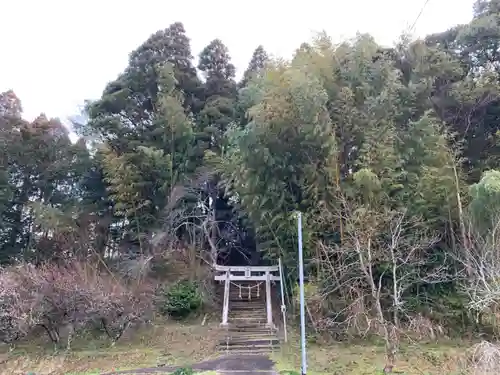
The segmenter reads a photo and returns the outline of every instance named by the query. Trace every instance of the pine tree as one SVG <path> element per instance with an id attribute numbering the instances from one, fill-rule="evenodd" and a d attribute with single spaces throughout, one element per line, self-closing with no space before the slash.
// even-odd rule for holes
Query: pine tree
<path id="1" fill-rule="evenodd" d="M 175 22 L 165 29 L 158 31 L 152 35 L 140 46 L 130 54 L 129 65 L 125 74 L 130 76 L 132 88 L 142 93 L 152 106 L 157 100 L 157 89 L 156 84 L 159 78 L 158 73 L 158 69 L 166 63 L 173 64 L 175 77 L 177 81 L 177 89 L 183 93 L 185 100 L 183 104 L 187 111 L 198 112 L 200 103 L 198 96 L 200 93 L 201 85 L 192 62 L 193 57 L 191 52 L 190 41 L 186 34 L 183 24 L 179 22 Z M 146 107 L 146 109 L 152 110 L 152 107 Z"/>
<path id="2" fill-rule="evenodd" d="M 200 52 L 198 69 L 203 73 L 205 80 L 205 101 L 204 106 L 199 116 L 199 124 L 202 135 L 203 144 L 205 148 L 218 154 L 222 151 L 224 135 L 230 123 L 234 121 L 235 117 L 236 84 L 234 80 L 235 74 L 235 67 L 230 61 L 230 57 L 226 46 L 220 40 L 215 39 Z"/>
<path id="3" fill-rule="evenodd" d="M 269 57 L 262 45 L 259 45 L 254 51 L 248 66 L 243 75 L 243 78 L 239 85 L 241 87 L 245 87 L 248 82 L 252 77 L 253 75 L 257 74 L 262 71 L 265 67 L 267 62 L 269 61 Z"/>

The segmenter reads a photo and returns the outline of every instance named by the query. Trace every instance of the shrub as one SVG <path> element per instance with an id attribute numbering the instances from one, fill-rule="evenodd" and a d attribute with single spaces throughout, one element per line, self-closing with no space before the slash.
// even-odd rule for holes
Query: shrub
<path id="1" fill-rule="evenodd" d="M 193 312 L 198 310 L 202 305 L 202 297 L 197 284 L 191 281 L 183 280 L 184 281 L 179 281 L 168 287 L 161 287 L 157 296 L 157 304 L 159 312 L 164 315 L 168 315 L 177 318 L 182 318 L 187 316 Z"/>
<path id="2" fill-rule="evenodd" d="M 76 263 L 63 265 L 49 265 L 38 267 L 23 265 L 0 271 L 0 340 L 10 343 L 25 335 L 36 326 L 43 327 L 54 344 L 58 344 L 60 340 L 60 328 L 66 325 L 69 329 L 67 347 L 69 348 L 73 335 L 90 323 L 99 322 L 113 343 L 120 338 L 125 331 L 132 323 L 142 320 L 148 320 L 152 313 L 152 289 L 148 283 L 142 280 L 128 285 L 121 279 L 107 272 L 101 273 L 97 267 L 90 267 Z"/>
<path id="3" fill-rule="evenodd" d="M 119 284 L 108 278 L 103 280 L 97 302 L 98 309 L 97 314 L 107 335 L 115 343 L 132 323 L 147 321 L 151 319 L 153 307 L 153 298 L 152 287 L 146 283 L 137 284 L 136 286 L 126 286 Z"/>
<path id="4" fill-rule="evenodd" d="M 174 371 L 172 375 L 194 375 L 194 371 L 192 368 L 188 367 L 183 367 L 185 368 L 180 368 Z"/>
<path id="5" fill-rule="evenodd" d="M 26 304 L 29 303 L 26 299 L 22 288 L 19 288 L 19 283 L 16 277 L 15 273 L 3 270 L 0 274 L 0 341 L 8 344 L 12 344 L 19 339 L 25 336 L 29 330 L 29 317 L 27 313 L 28 310 Z"/>
<path id="6" fill-rule="evenodd" d="M 75 332 L 83 327 L 94 318 L 93 312 L 94 300 L 94 291 L 95 285 L 89 285 L 84 269 L 75 264 L 63 266 L 47 265 L 35 267 L 28 265 L 22 265 L 10 270 L 16 274 L 18 283 L 18 289 L 24 291 L 25 312 L 30 318 L 29 324 L 31 329 L 38 325 L 44 328 L 52 342 L 56 345 L 60 342 L 60 327 L 69 326 L 69 333 L 67 343 L 68 349 Z"/>

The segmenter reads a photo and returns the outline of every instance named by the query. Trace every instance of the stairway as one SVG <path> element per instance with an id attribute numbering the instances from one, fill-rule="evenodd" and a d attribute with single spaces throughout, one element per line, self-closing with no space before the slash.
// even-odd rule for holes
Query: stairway
<path id="1" fill-rule="evenodd" d="M 261 283 L 253 281 L 240 281 L 232 284 L 230 288 L 228 326 L 223 328 L 222 338 L 218 345 L 218 350 L 226 354 L 267 354 L 279 348 L 279 341 L 276 328 L 270 328 L 266 326 L 267 321 L 265 287 L 265 283 Z M 240 289 L 237 285 L 241 285 Z"/>

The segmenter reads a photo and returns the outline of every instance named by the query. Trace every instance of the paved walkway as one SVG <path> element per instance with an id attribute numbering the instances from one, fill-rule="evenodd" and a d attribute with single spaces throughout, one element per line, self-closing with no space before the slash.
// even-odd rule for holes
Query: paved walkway
<path id="1" fill-rule="evenodd" d="M 210 360 L 205 361 L 190 365 L 191 368 L 196 371 L 215 371 L 222 375 L 277 375 L 277 373 L 274 369 L 274 363 L 268 356 L 262 355 L 229 355 Z M 183 366 L 165 366 L 161 367 L 145 368 L 133 370 L 122 371 L 105 374 L 106 375 L 129 374 L 149 374 L 171 372 Z"/>

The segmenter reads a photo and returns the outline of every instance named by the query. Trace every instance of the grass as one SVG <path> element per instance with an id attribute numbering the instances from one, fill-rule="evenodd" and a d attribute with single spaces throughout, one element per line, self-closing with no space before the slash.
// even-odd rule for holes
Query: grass
<path id="1" fill-rule="evenodd" d="M 19 344 L 13 352 L 8 355 L 6 347 L 0 354 L 0 374 L 25 375 L 31 373 L 38 375 L 93 375 L 101 373 L 123 370 L 151 367 L 156 367 L 160 365 L 177 365 L 184 366 L 214 357 L 214 349 L 218 324 L 209 324 L 205 327 L 198 324 L 164 323 L 134 331 L 130 329 L 115 346 L 109 346 L 109 341 L 102 337 L 82 337 L 75 341 L 70 352 L 61 351 L 55 354 L 44 335 L 30 342 Z"/>
<path id="2" fill-rule="evenodd" d="M 200 361 L 216 357 L 215 348 L 219 327 L 217 321 L 202 327 L 199 323 L 183 324 L 169 322 L 130 332 L 112 348 L 104 338 L 83 337 L 76 341 L 71 352 L 54 353 L 49 343 L 39 338 L 18 346 L 13 353 L 0 353 L 0 374 L 25 375 L 31 373 L 38 375 L 96 375 L 100 373 L 165 365 L 174 365 L 187 366 Z M 308 356 L 308 375 L 367 375 L 380 374 L 385 362 L 384 345 L 379 342 L 363 342 L 343 343 L 311 342 L 307 344 Z M 402 345 L 398 356 L 395 370 L 407 375 L 459 375 L 458 368 L 466 348 L 473 345 L 468 342 L 451 342 L 407 344 Z M 300 374 L 300 349 L 298 337 L 294 332 L 289 332 L 289 344 L 283 344 L 280 351 L 273 354 L 277 370 L 285 374 L 290 370 Z M 215 372 L 206 372 L 202 375 L 215 375 Z"/>
<path id="3" fill-rule="evenodd" d="M 83 373 L 68 373 L 64 375 L 100 375 L 100 373 L 98 372 L 85 372 Z M 199 372 L 192 374 L 195 375 L 216 375 L 218 374 L 214 371 L 208 371 L 206 372 Z M 171 373 L 161 372 L 155 372 L 155 374 L 153 375 L 171 375 Z M 131 375 L 136 375 L 134 374 L 128 374 Z M 139 374 L 142 375 L 144 374 Z"/>
<path id="4" fill-rule="evenodd" d="M 367 375 L 381 374 L 385 364 L 385 351 L 383 343 L 379 342 L 348 343 L 307 343 L 308 375 Z M 448 342 L 432 343 L 402 344 L 397 359 L 394 370 L 401 374 L 412 375 L 460 375 L 460 366 L 464 353 L 464 348 L 470 347 L 473 343 L 446 341 Z M 280 352 L 274 354 L 273 359 L 276 363 L 277 370 L 284 375 L 292 372 L 300 374 L 301 352 L 297 336 L 293 335 L 287 345 L 282 345 Z"/>

